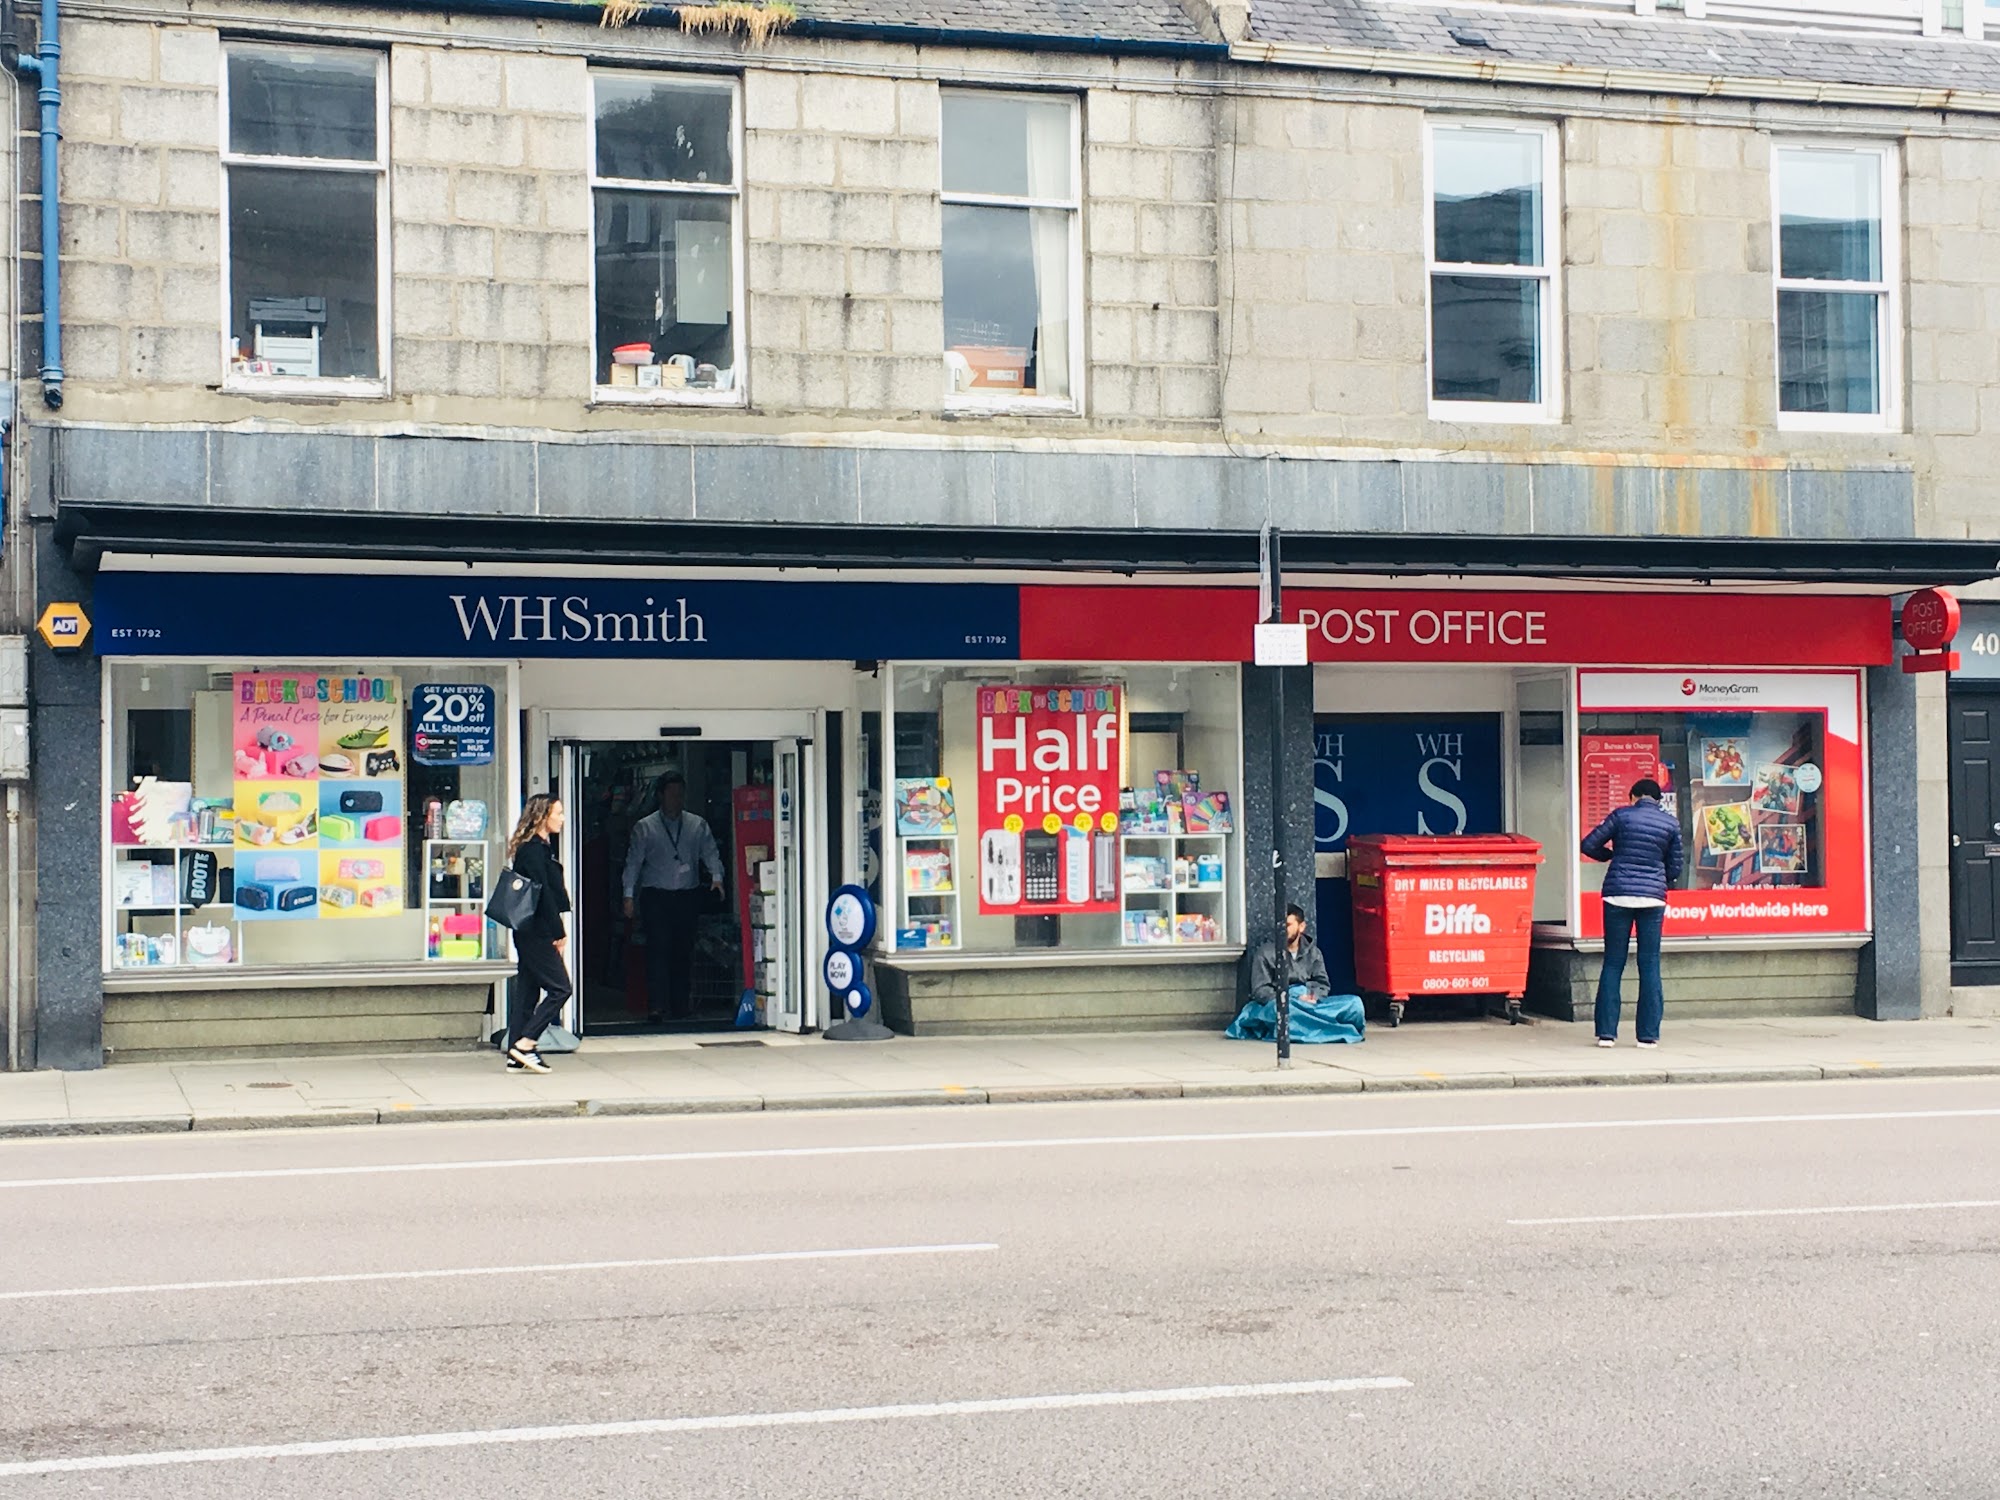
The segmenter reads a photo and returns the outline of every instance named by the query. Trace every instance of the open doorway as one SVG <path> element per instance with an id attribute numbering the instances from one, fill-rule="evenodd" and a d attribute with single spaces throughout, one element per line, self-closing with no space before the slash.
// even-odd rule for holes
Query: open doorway
<path id="1" fill-rule="evenodd" d="M 767 900 L 761 876 L 777 857 L 777 746 L 769 740 L 670 742 L 584 741 L 567 746 L 574 789 L 572 817 L 579 946 L 574 956 L 582 1033 L 602 1036 L 733 1030 L 746 993 L 762 1024 L 769 1024 L 774 921 L 786 903 Z M 669 812 L 677 790 L 681 814 L 663 825 L 673 844 L 655 840 L 655 862 L 642 868 L 633 855 L 635 829 L 660 807 L 661 778 L 680 778 L 669 790 Z M 667 901 L 643 888 L 667 866 L 683 867 L 687 891 Z M 629 863 L 635 878 L 635 902 L 629 911 L 624 898 Z M 721 892 L 710 889 L 719 872 Z"/>

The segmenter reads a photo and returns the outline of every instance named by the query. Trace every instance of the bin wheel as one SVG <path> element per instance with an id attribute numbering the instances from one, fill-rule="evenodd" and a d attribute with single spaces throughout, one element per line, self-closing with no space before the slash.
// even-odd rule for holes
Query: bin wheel
<path id="1" fill-rule="evenodd" d="M 1389 1007 L 1389 1024 L 1391 1028 L 1399 1027 L 1403 1019 L 1405 1004 L 1401 1001 L 1391 1001 Z"/>
<path id="2" fill-rule="evenodd" d="M 1510 999 L 1507 1003 L 1507 1018 L 1509 1025 L 1523 1025 L 1522 1002 L 1517 999 Z"/>

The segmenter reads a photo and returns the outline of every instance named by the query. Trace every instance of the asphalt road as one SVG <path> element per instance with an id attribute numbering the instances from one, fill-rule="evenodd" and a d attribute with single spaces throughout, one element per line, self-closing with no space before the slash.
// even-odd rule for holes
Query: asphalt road
<path id="1" fill-rule="evenodd" d="M 0 1496 L 321 1500 L 328 1496 L 471 1497 L 1232 1496 L 1993 1497 L 2000 1479 L 2000 1081 L 1757 1087 L 1544 1091 L 563 1122 L 0 1144 Z"/>

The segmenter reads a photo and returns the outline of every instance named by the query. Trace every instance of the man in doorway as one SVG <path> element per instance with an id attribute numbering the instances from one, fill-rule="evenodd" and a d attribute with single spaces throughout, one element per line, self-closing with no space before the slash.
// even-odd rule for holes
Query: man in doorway
<path id="1" fill-rule="evenodd" d="M 654 1022 L 692 1018 L 692 978 L 697 926 L 704 899 L 704 884 L 719 895 L 722 889 L 723 867 L 716 840 L 706 819 L 685 810 L 685 779 L 679 771 L 668 771 L 657 780 L 657 809 L 634 825 L 623 869 L 624 910 L 628 921 L 636 914 L 645 937 L 649 1014 Z"/>

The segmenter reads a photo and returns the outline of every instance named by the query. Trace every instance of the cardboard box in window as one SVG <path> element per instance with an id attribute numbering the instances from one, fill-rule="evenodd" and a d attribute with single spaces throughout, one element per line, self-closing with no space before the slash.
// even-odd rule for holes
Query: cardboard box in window
<path id="1" fill-rule="evenodd" d="M 1026 389 L 1026 372 L 1028 353 L 1027 349 L 996 346 L 957 346 L 953 351 L 963 358 L 971 369 L 970 389 L 1022 392 Z"/>

